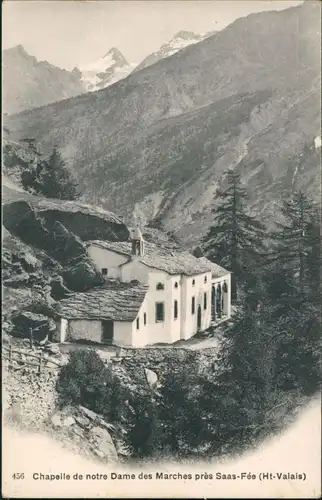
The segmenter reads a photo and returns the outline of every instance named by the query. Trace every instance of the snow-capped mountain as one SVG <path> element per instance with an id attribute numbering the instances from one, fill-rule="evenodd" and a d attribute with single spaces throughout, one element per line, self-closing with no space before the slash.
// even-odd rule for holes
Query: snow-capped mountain
<path id="1" fill-rule="evenodd" d="M 155 63 L 160 60 L 170 56 L 192 44 L 197 43 L 214 34 L 214 32 L 202 34 L 197 34 L 193 32 L 189 31 L 180 31 L 167 43 L 162 45 L 159 50 L 151 54 L 144 59 L 135 69 L 135 72 L 142 69 Z"/>
<path id="2" fill-rule="evenodd" d="M 92 63 L 83 66 L 79 68 L 82 75 L 81 80 L 88 91 L 95 91 L 106 87 L 124 78 L 130 74 L 137 65 L 128 63 L 122 53 L 116 48 L 111 48 L 104 56 Z"/>

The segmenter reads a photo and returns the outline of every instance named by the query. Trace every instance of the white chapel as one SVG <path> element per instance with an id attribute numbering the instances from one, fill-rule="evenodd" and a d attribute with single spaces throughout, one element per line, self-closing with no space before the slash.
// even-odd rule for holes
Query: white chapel
<path id="1" fill-rule="evenodd" d="M 231 273 L 203 257 L 198 259 L 186 251 L 164 249 L 143 239 L 140 229 L 131 230 L 129 242 L 114 242 L 97 240 L 88 242 L 87 251 L 96 268 L 105 278 L 104 286 L 60 301 L 59 314 L 61 318 L 60 327 L 60 341 L 71 339 L 83 339 L 123 346 L 139 347 L 162 343 L 171 344 L 180 340 L 187 340 L 200 331 L 206 330 L 214 322 L 231 318 Z"/>

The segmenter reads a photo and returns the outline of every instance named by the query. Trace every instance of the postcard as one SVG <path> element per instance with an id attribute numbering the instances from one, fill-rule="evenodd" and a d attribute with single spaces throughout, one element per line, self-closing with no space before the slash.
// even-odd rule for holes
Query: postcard
<path id="1" fill-rule="evenodd" d="M 3 396 L 2 493 L 4 498 L 318 498 L 321 494 L 321 275 L 321 3 L 315 0 L 47 1 L 8 0 L 3 3 L 2 162 L 3 205 L 2 240 L 2 392 Z"/>

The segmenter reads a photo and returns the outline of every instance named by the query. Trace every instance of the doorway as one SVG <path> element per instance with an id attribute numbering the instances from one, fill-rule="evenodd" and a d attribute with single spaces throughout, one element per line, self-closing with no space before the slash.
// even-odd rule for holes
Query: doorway
<path id="1" fill-rule="evenodd" d="M 197 317 L 197 326 L 198 330 L 201 329 L 201 319 L 202 321 L 201 313 L 202 315 L 201 311 L 201 307 L 199 304 L 198 308 Z"/>
<path id="2" fill-rule="evenodd" d="M 112 344 L 114 335 L 114 325 L 113 321 L 102 321 L 102 331 L 103 329 L 102 336 L 102 342 L 106 344 Z"/>

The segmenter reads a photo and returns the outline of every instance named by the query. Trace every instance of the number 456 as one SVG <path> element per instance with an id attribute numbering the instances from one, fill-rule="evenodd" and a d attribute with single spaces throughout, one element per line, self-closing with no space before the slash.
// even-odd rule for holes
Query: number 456
<path id="1" fill-rule="evenodd" d="M 12 479 L 19 480 L 24 479 L 24 473 L 14 473 L 12 477 L 14 478 Z"/>

